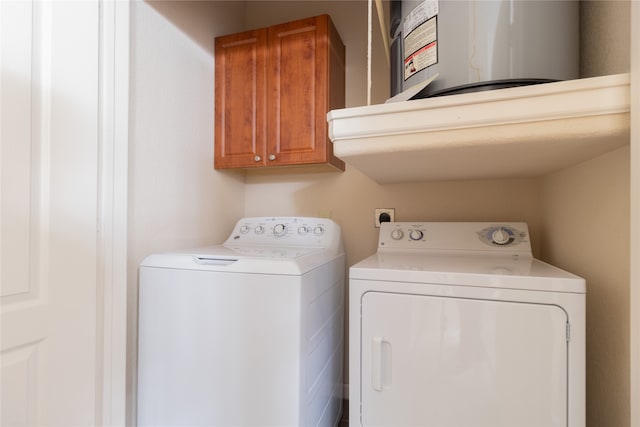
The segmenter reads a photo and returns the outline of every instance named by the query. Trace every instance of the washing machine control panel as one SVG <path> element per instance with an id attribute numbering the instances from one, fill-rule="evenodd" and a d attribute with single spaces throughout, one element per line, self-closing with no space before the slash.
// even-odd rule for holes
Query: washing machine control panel
<path id="1" fill-rule="evenodd" d="M 308 246 L 312 247 L 329 247 L 340 239 L 340 230 L 338 225 L 332 220 L 325 218 L 301 217 L 252 217 L 239 220 L 226 243 L 260 245 Z"/>
<path id="2" fill-rule="evenodd" d="M 390 249 L 420 249 L 481 251 L 531 253 L 528 229 L 526 223 L 508 223 L 462 222 L 458 223 L 446 222 L 390 222 L 381 224 L 378 247 Z"/>

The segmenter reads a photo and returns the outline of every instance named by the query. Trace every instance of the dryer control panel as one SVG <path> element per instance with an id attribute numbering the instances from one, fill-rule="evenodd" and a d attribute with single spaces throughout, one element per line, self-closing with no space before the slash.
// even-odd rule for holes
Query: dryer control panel
<path id="1" fill-rule="evenodd" d="M 389 222 L 381 224 L 378 246 L 378 250 L 385 249 L 413 249 L 447 251 L 471 251 L 504 253 L 531 254 L 531 248 L 527 223 L 498 223 L 476 222 Z"/>

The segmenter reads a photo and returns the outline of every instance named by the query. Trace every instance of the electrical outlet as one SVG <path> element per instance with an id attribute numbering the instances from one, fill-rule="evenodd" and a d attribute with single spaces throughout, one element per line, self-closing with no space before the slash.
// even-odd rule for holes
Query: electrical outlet
<path id="1" fill-rule="evenodd" d="M 376 228 L 379 228 L 381 222 L 395 222 L 395 208 L 376 208 L 374 212 L 374 223 Z"/>

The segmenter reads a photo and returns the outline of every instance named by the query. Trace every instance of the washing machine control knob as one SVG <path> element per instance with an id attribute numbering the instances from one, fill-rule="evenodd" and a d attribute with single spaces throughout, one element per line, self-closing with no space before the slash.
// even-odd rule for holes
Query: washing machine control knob
<path id="1" fill-rule="evenodd" d="M 308 233 L 309 231 L 308 227 L 304 226 L 300 226 L 298 229 L 298 234 L 300 235 L 304 235 Z"/>
<path id="2" fill-rule="evenodd" d="M 286 225 L 282 224 L 276 224 L 273 229 L 273 232 L 275 236 L 282 236 L 286 233 L 287 229 Z"/>
<path id="3" fill-rule="evenodd" d="M 422 239 L 424 235 L 423 231 L 415 229 L 411 230 L 410 229 L 409 235 L 410 239 L 415 241 L 420 240 Z"/>
<path id="4" fill-rule="evenodd" d="M 392 239 L 396 240 L 400 240 L 404 236 L 404 232 L 400 229 L 394 229 L 391 233 L 391 235 Z"/>
<path id="5" fill-rule="evenodd" d="M 240 232 L 243 234 L 245 234 L 250 231 L 250 226 L 246 225 L 242 225 L 240 228 Z"/>
<path id="6" fill-rule="evenodd" d="M 262 234 L 264 231 L 264 227 L 260 225 L 257 225 L 254 230 L 255 234 Z"/>
<path id="7" fill-rule="evenodd" d="M 314 229 L 314 234 L 318 236 L 322 235 L 324 232 L 324 228 L 321 226 L 316 226 Z"/>

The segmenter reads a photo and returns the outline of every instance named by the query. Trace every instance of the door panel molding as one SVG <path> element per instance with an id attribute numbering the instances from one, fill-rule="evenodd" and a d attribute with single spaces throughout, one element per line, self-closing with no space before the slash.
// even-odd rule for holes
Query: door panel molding
<path id="1" fill-rule="evenodd" d="M 38 364 L 40 357 L 40 342 L 33 342 L 15 348 L 3 353 L 2 358 L 2 374 L 4 378 L 1 391 L 3 397 L 2 416 L 3 424 L 9 426 L 24 425 L 28 426 L 38 424 L 34 409 L 37 405 L 38 383 Z M 9 387 L 10 383 L 19 387 Z"/>
<path id="2" fill-rule="evenodd" d="M 32 1 L 0 2 L 2 68 L 0 89 L 2 124 L 1 250 L 2 293 L 2 425 L 124 425 L 126 393 L 126 253 L 128 109 L 129 1 L 92 0 L 84 2 L 48 2 Z"/>

